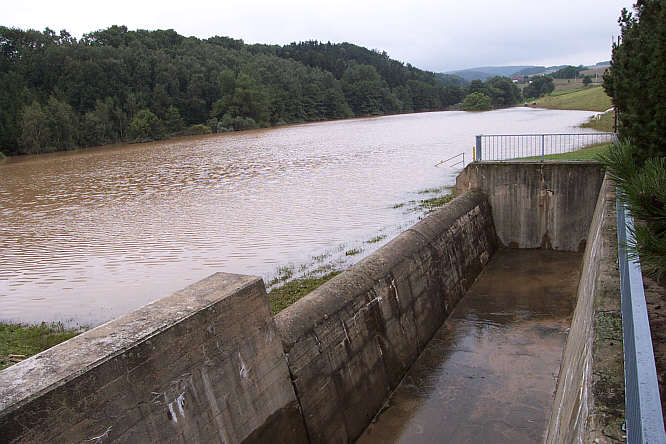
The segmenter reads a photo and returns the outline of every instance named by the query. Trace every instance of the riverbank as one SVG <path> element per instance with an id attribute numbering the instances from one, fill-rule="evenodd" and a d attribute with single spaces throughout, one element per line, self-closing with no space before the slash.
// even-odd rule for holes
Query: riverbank
<path id="1" fill-rule="evenodd" d="M 571 92 L 563 94 L 559 93 L 555 95 L 550 95 L 542 97 L 536 100 L 534 106 L 541 108 L 565 110 L 598 111 L 603 111 L 607 110 L 613 106 L 611 99 L 605 92 L 603 88 L 599 86 Z"/>
<path id="2" fill-rule="evenodd" d="M 0 371 L 8 367 L 55 345 L 71 338 L 81 333 L 84 329 L 65 329 L 61 323 L 43 323 L 40 325 L 32 325 L 5 323 L 0 323 Z"/>

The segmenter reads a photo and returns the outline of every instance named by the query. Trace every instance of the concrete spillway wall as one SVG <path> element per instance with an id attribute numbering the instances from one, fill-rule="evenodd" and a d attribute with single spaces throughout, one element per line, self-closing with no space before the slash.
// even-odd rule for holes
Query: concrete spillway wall
<path id="1" fill-rule="evenodd" d="M 311 442 L 347 442 L 358 437 L 382 406 L 385 400 L 454 306 L 470 286 L 496 248 L 496 238 L 488 203 L 483 193 L 471 192 L 456 199 L 443 209 L 412 227 L 375 253 L 277 315 L 276 324 L 282 338 L 290 370 Z"/>
<path id="2" fill-rule="evenodd" d="M 459 193 L 472 189 L 479 189 L 488 195 L 498 236 L 504 246 L 515 248 L 543 248 L 566 251 L 584 251 L 589 229 L 603 176 L 603 170 L 599 162 L 477 162 L 467 166 L 457 178 L 456 188 Z"/>
<path id="3" fill-rule="evenodd" d="M 588 406 L 592 298 L 598 270 L 600 221 L 604 216 L 599 188 L 603 180 L 599 164 L 543 164 L 522 162 L 513 164 L 477 163 L 468 166 L 457 179 L 460 196 L 357 264 L 274 317 L 270 313 L 263 281 L 255 277 L 218 273 L 179 292 L 94 329 L 0 372 L 0 442 L 199 442 L 203 443 L 320 442 L 348 442 L 357 438 L 381 408 L 385 400 L 499 246 L 530 248 L 540 247 L 574 251 L 586 248 L 576 309 L 563 360 L 547 442 L 569 442 L 584 429 Z"/>
<path id="4" fill-rule="evenodd" d="M 497 241 L 488 201 L 482 192 L 468 192 L 414 226 L 370 256 L 273 318 L 262 280 L 254 277 L 219 273 L 170 296 L 89 331 L 0 372 L 0 442 L 77 442 L 185 442 L 190 443 L 311 442 L 350 441 L 359 435 L 375 415 L 390 392 L 495 251 Z"/>
<path id="5" fill-rule="evenodd" d="M 263 282 L 255 277 L 218 273 L 172 295 L 89 331 L 0 372 L 0 442 L 61 443 L 149 443 L 154 442 L 193 443 L 281 442 L 306 442 L 306 435 L 279 338 L 272 319 Z"/>

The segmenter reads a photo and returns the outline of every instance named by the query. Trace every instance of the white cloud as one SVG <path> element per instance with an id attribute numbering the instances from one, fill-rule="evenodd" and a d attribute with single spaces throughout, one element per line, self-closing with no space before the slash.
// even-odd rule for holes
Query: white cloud
<path id="1" fill-rule="evenodd" d="M 594 0 L 581 3 L 567 0 L 552 2 L 505 0 L 501 1 L 449 1 L 416 0 L 409 2 L 342 0 L 336 2 L 247 0 L 243 1 L 214 1 L 204 0 L 147 2 L 122 0 L 93 4 L 77 0 L 64 3 L 40 0 L 27 3 L 13 2 L 3 8 L 3 25 L 43 30 L 47 26 L 57 31 L 64 28 L 76 36 L 115 24 L 123 24 L 132 29 L 174 29 L 179 33 L 203 38 L 218 35 L 240 38 L 249 43 L 267 43 L 280 44 L 311 39 L 336 42 L 347 41 L 371 48 L 387 51 L 390 56 L 423 68 L 438 71 L 482 65 L 588 63 L 609 59 L 611 36 L 618 33 L 617 18 L 622 7 L 630 7 L 632 2 L 624 0 Z"/>

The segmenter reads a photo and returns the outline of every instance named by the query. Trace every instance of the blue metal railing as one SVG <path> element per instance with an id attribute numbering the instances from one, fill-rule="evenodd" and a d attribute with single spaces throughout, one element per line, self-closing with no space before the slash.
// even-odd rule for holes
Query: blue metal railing
<path id="1" fill-rule="evenodd" d="M 594 153 L 585 154 L 575 153 L 580 149 L 588 146 L 613 142 L 616 138 L 615 133 L 595 132 L 593 133 L 549 134 L 483 135 L 476 135 L 476 160 L 500 160 L 531 159 L 545 161 L 549 155 L 557 154 L 565 160 L 585 160 L 594 158 Z"/>
<path id="2" fill-rule="evenodd" d="M 628 257 L 626 244 L 633 242 L 633 219 L 627 211 L 623 202 L 618 197 L 617 203 L 618 259 L 620 271 L 622 316 L 624 348 L 625 394 L 627 442 L 631 444 L 658 443 L 666 443 L 666 439 L 651 336 L 641 270 L 639 261 Z"/>

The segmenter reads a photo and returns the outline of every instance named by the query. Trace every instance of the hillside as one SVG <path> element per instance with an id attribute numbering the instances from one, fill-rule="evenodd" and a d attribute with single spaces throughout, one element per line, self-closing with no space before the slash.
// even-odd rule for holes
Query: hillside
<path id="1" fill-rule="evenodd" d="M 553 109 L 586 110 L 593 111 L 605 111 L 613 106 L 610 98 L 605 92 L 603 87 L 593 87 L 565 94 L 547 96 L 537 99 L 536 104 L 537 107 Z"/>
<path id="2" fill-rule="evenodd" d="M 387 54 L 348 43 L 333 44 L 310 41 L 281 46 L 256 44 L 249 45 L 240 40 L 218 36 L 206 39 L 182 36 L 172 30 L 130 31 L 122 25 L 86 34 L 78 40 L 65 32 L 24 30 L 0 27 L 0 136 L 0 152 L 8 155 L 53 151 L 113 143 L 154 140 L 177 134 L 189 134 L 257 128 L 288 123 L 405 112 L 439 110 L 461 101 L 463 92 L 454 78 L 438 78 L 435 74 L 392 59 Z"/>

